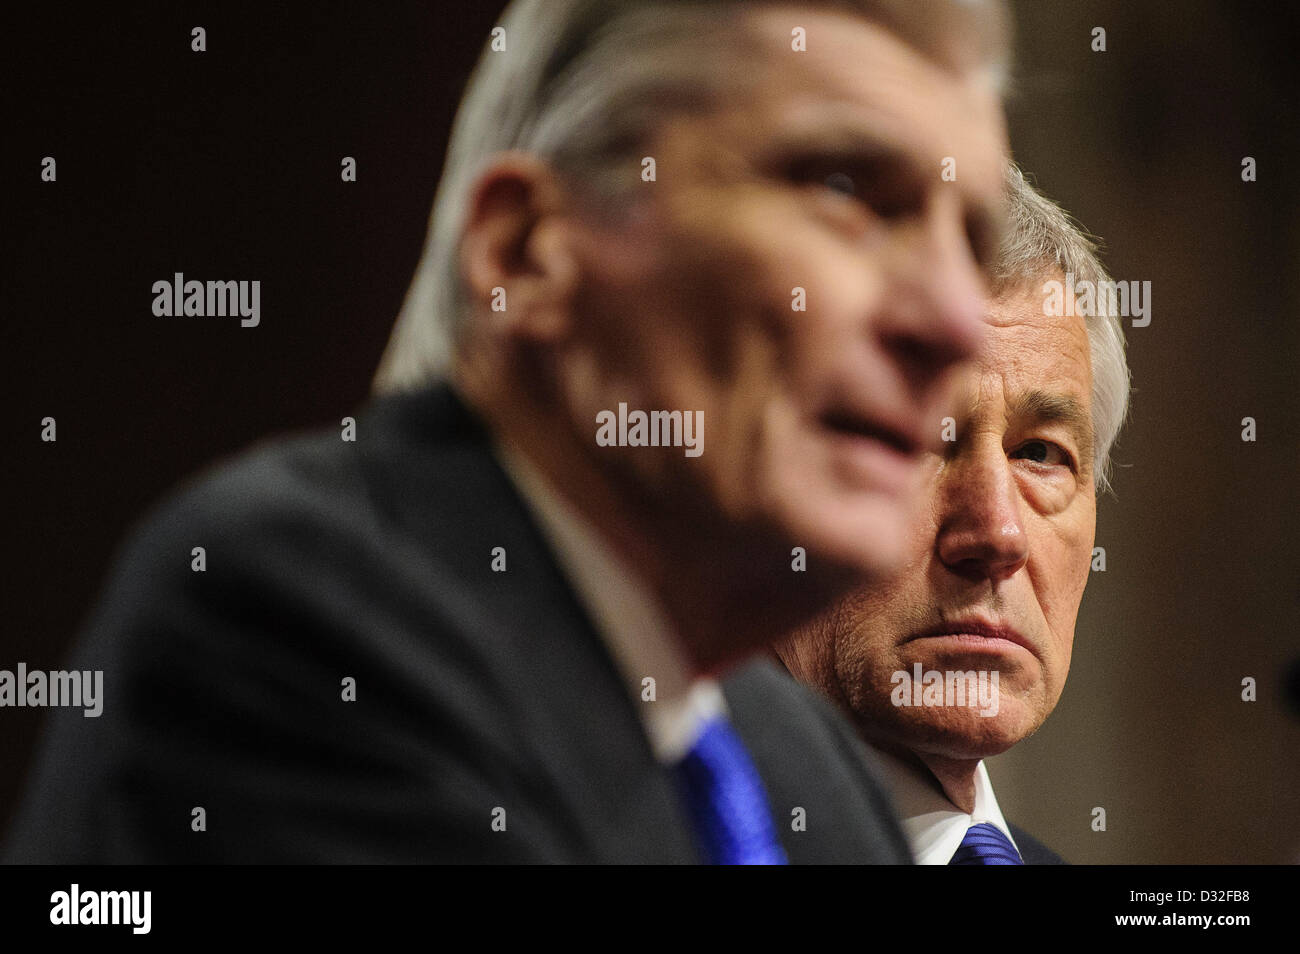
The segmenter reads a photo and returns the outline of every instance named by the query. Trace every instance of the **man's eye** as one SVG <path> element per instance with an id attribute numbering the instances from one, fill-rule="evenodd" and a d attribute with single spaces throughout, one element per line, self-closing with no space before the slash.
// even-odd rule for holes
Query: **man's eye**
<path id="1" fill-rule="evenodd" d="M 858 192 L 856 184 L 852 177 L 842 172 L 833 172 L 825 177 L 824 184 L 828 189 L 850 197 L 856 196 Z"/>
<path id="2" fill-rule="evenodd" d="M 1011 457 L 1015 459 L 1025 459 L 1040 464 L 1051 466 L 1072 466 L 1072 459 L 1068 453 L 1057 444 L 1042 440 L 1032 440 L 1026 442 L 1012 452 Z"/>
<path id="3" fill-rule="evenodd" d="M 827 190 L 850 199 L 863 200 L 867 198 L 869 178 L 864 178 L 864 170 L 858 168 L 856 163 L 838 161 L 832 158 L 814 156 L 795 160 L 786 167 L 785 174 L 787 180 L 797 184 Z"/>

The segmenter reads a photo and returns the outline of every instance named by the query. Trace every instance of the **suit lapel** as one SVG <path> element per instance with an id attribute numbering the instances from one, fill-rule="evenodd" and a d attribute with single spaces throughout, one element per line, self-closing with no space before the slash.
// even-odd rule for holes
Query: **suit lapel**
<path id="1" fill-rule="evenodd" d="M 642 726 L 608 652 L 563 575 L 525 505 L 491 452 L 488 433 L 448 386 L 440 385 L 409 395 L 380 399 L 359 424 L 359 444 L 367 448 L 363 464 L 380 505 L 461 584 L 471 603 L 485 612 L 497 643 L 490 654 L 516 710 L 512 715 L 526 751 L 535 756 L 528 770 L 533 783 L 561 814 L 577 860 L 686 862 L 698 860 L 685 815 L 668 773 L 655 761 Z M 491 565 L 495 547 L 503 547 L 507 570 L 495 573 Z"/>

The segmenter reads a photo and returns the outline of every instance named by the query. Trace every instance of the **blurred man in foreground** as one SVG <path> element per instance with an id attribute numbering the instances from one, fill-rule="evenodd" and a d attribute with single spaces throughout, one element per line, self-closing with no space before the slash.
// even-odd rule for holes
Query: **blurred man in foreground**
<path id="1" fill-rule="evenodd" d="M 1007 45 L 1001 3 L 949 0 L 776 3 L 519 0 L 484 54 L 457 117 L 424 261 L 377 378 L 382 397 L 355 419 L 355 441 L 331 432 L 269 447 L 217 472 L 162 507 L 131 542 L 89 633 L 78 668 L 106 671 L 103 718 L 56 718 L 10 851 L 14 860 L 199 861 L 908 861 L 907 849 L 861 745 L 832 710 L 767 664 L 739 665 L 855 585 L 894 570 L 916 503 L 917 477 L 957 367 L 978 347 L 987 267 L 998 236 L 1005 137 L 999 90 Z"/>

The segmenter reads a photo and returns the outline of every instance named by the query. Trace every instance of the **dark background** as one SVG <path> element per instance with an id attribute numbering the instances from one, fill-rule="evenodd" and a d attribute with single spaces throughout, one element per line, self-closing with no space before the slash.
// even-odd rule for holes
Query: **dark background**
<path id="1" fill-rule="evenodd" d="M 180 480 L 255 441 L 296 428 L 337 423 L 361 402 L 419 255 L 453 113 L 468 72 L 503 3 L 312 4 L 291 12 L 225 4 L 135 4 L 90 12 L 47 7 L 5 30 L 6 91 L 3 340 L 8 399 L 1 667 L 57 668 L 94 601 L 117 543 L 149 506 Z M 1101 502 L 1097 543 L 1107 549 L 1107 572 L 1093 574 L 1081 613 L 1070 680 L 1060 706 L 1041 732 L 990 764 L 1004 813 L 1077 862 L 1271 862 L 1300 860 L 1300 724 L 1282 700 L 1284 666 L 1300 654 L 1300 231 L 1299 14 L 1294 7 L 1209 0 L 1029 0 L 1017 3 L 1019 66 L 1010 122 L 1016 156 L 1042 187 L 1106 242 L 1106 262 L 1116 278 L 1152 281 L 1153 323 L 1127 332 L 1135 387 L 1132 419 L 1117 448 L 1116 497 Z M 261 279 L 261 326 L 242 329 L 237 318 L 155 318 L 150 285 L 178 271 L 197 279 Z M 0 826 L 12 809 L 44 710 L 0 709 Z M 57 418 L 58 443 L 40 442 L 42 417 Z M 58 182 L 40 182 L 41 158 L 56 157 Z M 358 182 L 340 181 L 341 157 L 356 157 Z M 1258 680 L 1259 702 L 1240 701 L 1242 677 Z M 207 29 L 207 53 L 190 52 L 192 27 Z M 1242 183 L 1240 161 L 1255 156 L 1259 181 Z M 1242 417 L 1258 420 L 1258 441 L 1240 441 Z M 1107 53 L 1090 50 L 1092 27 L 1107 29 Z M 1106 808 L 1107 831 L 1090 829 L 1096 806 Z"/>

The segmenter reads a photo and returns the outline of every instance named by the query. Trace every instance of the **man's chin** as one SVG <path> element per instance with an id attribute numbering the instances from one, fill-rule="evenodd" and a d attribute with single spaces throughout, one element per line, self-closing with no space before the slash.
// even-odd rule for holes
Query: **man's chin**
<path id="1" fill-rule="evenodd" d="M 919 755 L 930 755 L 957 760 L 971 760 L 987 758 L 1002 754 L 1034 732 L 1041 723 L 1017 701 L 1004 701 L 995 714 L 981 715 L 978 707 L 944 714 L 939 718 L 928 717 L 898 719 L 889 736 L 892 747 L 901 746 Z"/>

